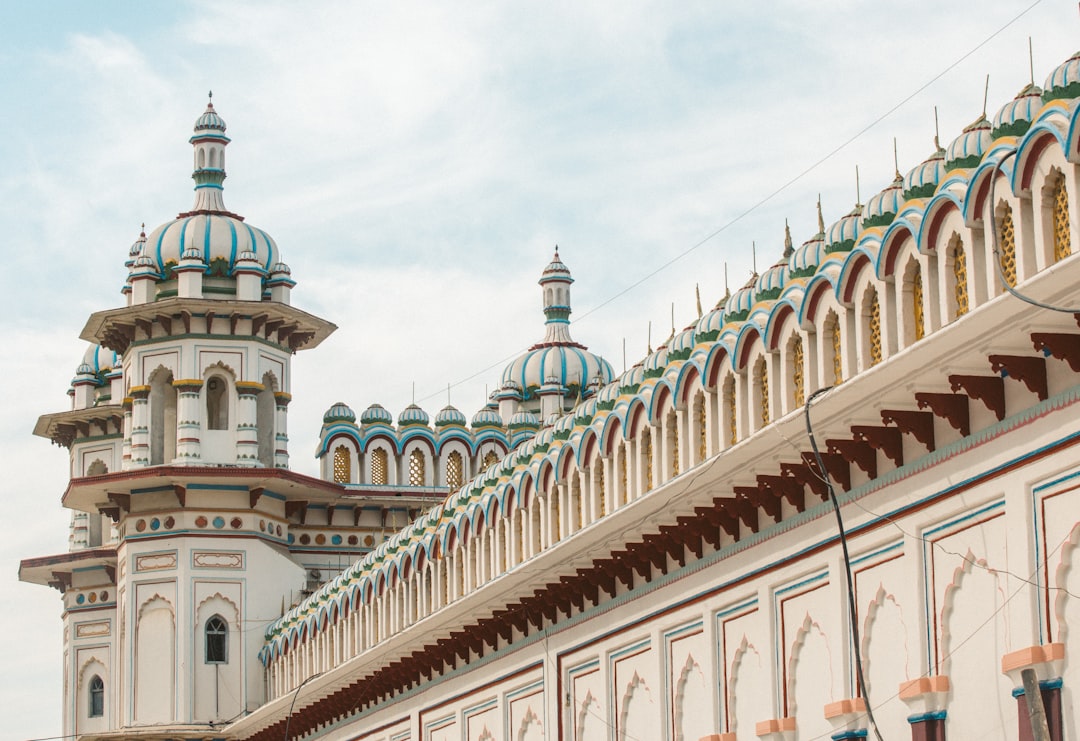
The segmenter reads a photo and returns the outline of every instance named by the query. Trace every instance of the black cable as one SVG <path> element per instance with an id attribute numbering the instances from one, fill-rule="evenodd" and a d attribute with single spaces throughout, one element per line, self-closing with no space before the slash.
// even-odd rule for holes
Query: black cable
<path id="1" fill-rule="evenodd" d="M 873 729 L 878 741 L 884 741 L 874 718 L 863 670 L 863 663 L 861 653 L 861 642 L 858 625 L 858 618 L 851 564 L 845 529 L 837 498 L 814 435 L 810 415 L 812 401 L 834 388 L 830 386 L 815 391 L 807 399 L 804 406 L 806 429 L 819 471 L 825 481 L 837 523 L 844 564 L 847 587 L 847 597 L 850 627 L 854 646 L 854 655 L 857 683 L 866 708 L 866 712 L 869 724 Z"/>
<path id="2" fill-rule="evenodd" d="M 996 204 L 995 197 L 997 177 L 1006 161 L 1017 154 L 1017 149 L 1004 154 L 994 166 L 991 175 L 989 195 L 990 209 L 990 228 L 992 235 L 992 244 L 995 260 L 996 271 L 1004 289 L 1017 298 L 1036 307 L 1057 312 L 1073 314 L 1080 313 L 1080 307 L 1072 308 L 1045 303 L 1017 291 L 1005 277 L 1001 261 L 1001 255 L 999 246 L 998 227 L 995 212 Z"/>
<path id="3" fill-rule="evenodd" d="M 294 707 L 300 691 L 307 683 L 320 676 L 323 672 L 319 672 L 308 677 L 301 682 L 293 693 L 293 697 L 286 718 L 286 722 L 284 732 L 284 741 L 289 741 L 289 729 Z"/>

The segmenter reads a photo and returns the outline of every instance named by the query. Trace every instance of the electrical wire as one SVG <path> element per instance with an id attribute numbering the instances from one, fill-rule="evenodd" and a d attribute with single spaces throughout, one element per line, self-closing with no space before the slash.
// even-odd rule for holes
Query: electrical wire
<path id="1" fill-rule="evenodd" d="M 1004 24 L 901 100 L 872 120 L 861 129 L 797 174 L 695 243 L 622 289 L 578 316 L 575 321 L 579 323 L 640 286 L 709 242 L 769 202 L 859 139 L 973 55 L 1039 5 L 1044 0 L 1035 0 Z M 521 354 L 522 350 L 507 356 L 503 360 L 497 361 L 465 378 L 451 384 L 450 388 L 455 388 L 505 363 Z M 427 401 L 447 391 L 444 387 L 420 398 L 419 402 Z"/>
<path id="2" fill-rule="evenodd" d="M 294 709 L 300 690 L 309 682 L 324 674 L 320 672 L 309 676 L 302 681 L 297 687 L 293 693 L 293 695 L 286 718 L 283 740 L 289 741 L 289 730 Z"/>
<path id="3" fill-rule="evenodd" d="M 993 215 L 995 204 L 996 181 L 1002 167 L 1007 160 L 1016 155 L 1017 150 L 1012 150 L 1001 157 L 994 166 L 990 176 L 989 202 L 991 211 L 990 218 L 990 228 L 992 235 L 992 243 L 996 271 L 1004 289 L 1017 298 L 1036 307 L 1056 312 L 1074 314 L 1080 313 L 1080 307 L 1071 308 L 1042 302 L 1018 291 L 1010 283 L 1004 274 L 999 243 L 998 226 Z"/>
<path id="4" fill-rule="evenodd" d="M 850 628 L 852 636 L 855 668 L 860 694 L 864 699 L 868 721 L 879 741 L 884 741 L 875 720 L 864 674 L 861 652 L 861 639 L 859 633 L 857 606 L 855 600 L 854 583 L 845 527 L 837 498 L 814 435 L 810 413 L 812 403 L 834 387 L 830 386 L 814 391 L 806 400 L 804 407 L 804 414 L 806 429 L 820 474 L 824 476 L 830 501 L 836 518 L 844 565 L 847 587 L 847 598 Z"/>

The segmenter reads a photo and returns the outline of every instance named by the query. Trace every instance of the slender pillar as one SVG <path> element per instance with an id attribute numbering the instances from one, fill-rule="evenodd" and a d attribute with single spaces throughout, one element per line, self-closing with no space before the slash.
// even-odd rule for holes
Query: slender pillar
<path id="1" fill-rule="evenodd" d="M 945 741 L 945 725 L 947 713 L 946 708 L 950 685 L 949 677 L 945 675 L 936 675 L 903 682 L 900 687 L 900 699 L 907 704 L 911 713 L 908 718 L 911 730 L 912 741 Z"/>
<path id="2" fill-rule="evenodd" d="M 241 465 L 253 466 L 258 464 L 257 394 L 265 388 L 261 383 L 240 381 L 235 384 L 238 395 L 236 438 L 236 455 L 237 463 Z"/>
<path id="3" fill-rule="evenodd" d="M 177 392 L 177 400 L 176 461 L 181 464 L 198 463 L 201 459 L 201 391 L 204 381 L 197 379 L 184 379 L 171 382 Z"/>
<path id="4" fill-rule="evenodd" d="M 287 428 L 287 417 L 288 405 L 292 398 L 291 394 L 284 392 L 275 392 L 275 436 L 274 463 L 275 467 L 288 469 L 289 465 L 288 439 Z M 361 466 L 358 455 L 357 460 L 357 467 Z"/>
<path id="5" fill-rule="evenodd" d="M 150 393 L 150 385 L 133 386 L 130 390 L 132 401 L 131 454 L 131 464 L 132 468 L 147 467 L 150 463 L 149 409 L 148 400 Z"/>

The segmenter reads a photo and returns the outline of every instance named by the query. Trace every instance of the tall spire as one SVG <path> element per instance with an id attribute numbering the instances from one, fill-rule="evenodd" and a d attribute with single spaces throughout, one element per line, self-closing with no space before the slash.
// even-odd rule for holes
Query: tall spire
<path id="1" fill-rule="evenodd" d="M 197 120 L 194 126 L 194 133 L 188 141 L 194 146 L 194 170 L 191 176 L 195 182 L 195 201 L 192 212 L 227 212 L 222 197 L 223 183 L 226 176 L 224 161 L 225 148 L 231 140 L 225 135 L 226 124 L 213 107 L 211 90 L 205 111 Z"/>
<path id="2" fill-rule="evenodd" d="M 553 259 L 544 270 L 539 282 L 543 289 L 543 301 L 546 330 L 542 344 L 575 344 L 569 333 L 569 317 L 571 313 L 570 296 L 570 289 L 573 279 L 567 266 L 562 262 L 556 245 Z"/>
<path id="3" fill-rule="evenodd" d="M 785 229 L 784 246 L 783 257 L 786 259 L 790 258 L 794 251 L 790 228 L 787 220 L 785 217 Z"/>
<path id="4" fill-rule="evenodd" d="M 817 209 L 818 229 L 819 235 L 824 236 L 825 228 L 822 211 L 821 197 L 819 193 L 817 201 Z"/>

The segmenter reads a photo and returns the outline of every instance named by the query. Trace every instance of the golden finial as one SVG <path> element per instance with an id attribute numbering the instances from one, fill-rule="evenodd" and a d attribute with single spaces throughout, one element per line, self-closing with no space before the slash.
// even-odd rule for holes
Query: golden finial
<path id="1" fill-rule="evenodd" d="M 788 219 L 785 217 L 785 228 L 784 251 L 783 255 L 785 259 L 790 257 L 793 253 L 793 246 Z"/>
<path id="2" fill-rule="evenodd" d="M 822 206 L 820 193 L 819 192 L 817 202 L 817 214 L 819 233 L 823 236 L 825 231 L 824 220 L 823 222 Z"/>
<path id="3" fill-rule="evenodd" d="M 894 159 L 895 179 L 900 179 L 900 176 L 898 164 L 898 157 L 897 140 L 894 136 Z"/>
<path id="4" fill-rule="evenodd" d="M 651 319 L 648 323 L 647 334 L 647 355 L 651 355 L 653 353 L 653 349 L 651 343 Z"/>
<path id="5" fill-rule="evenodd" d="M 935 129 L 934 142 L 935 150 L 940 150 L 941 148 L 939 138 L 939 132 L 938 109 L 936 105 L 934 107 L 934 115 Z"/>
<path id="6" fill-rule="evenodd" d="M 696 300 L 697 314 L 699 318 L 703 315 L 703 311 L 701 301 L 699 284 L 695 283 L 695 292 Z"/>

